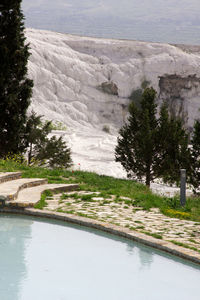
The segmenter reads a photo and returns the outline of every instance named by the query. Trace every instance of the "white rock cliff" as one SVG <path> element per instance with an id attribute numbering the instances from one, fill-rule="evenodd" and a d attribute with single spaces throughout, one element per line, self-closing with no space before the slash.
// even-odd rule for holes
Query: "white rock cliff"
<path id="1" fill-rule="evenodd" d="M 73 149 L 73 159 L 76 166 L 80 163 L 80 168 L 94 171 L 104 174 L 122 177 L 126 175 L 122 170 L 120 165 L 114 162 L 114 148 L 116 144 L 117 132 L 127 117 L 127 108 L 130 101 L 129 97 L 139 90 L 147 82 L 157 90 L 159 104 L 166 99 L 172 110 L 185 116 L 188 126 L 192 126 L 194 119 L 199 117 L 200 99 L 200 46 L 180 46 L 165 44 L 140 42 L 136 41 L 92 38 L 32 29 L 27 29 L 26 33 L 31 50 L 31 56 L 29 62 L 29 75 L 34 81 L 34 88 L 32 102 L 32 108 L 39 114 L 44 115 L 46 119 L 55 120 L 65 123 L 67 127 L 66 138 Z M 103 131 L 104 127 L 109 128 L 110 133 Z"/>

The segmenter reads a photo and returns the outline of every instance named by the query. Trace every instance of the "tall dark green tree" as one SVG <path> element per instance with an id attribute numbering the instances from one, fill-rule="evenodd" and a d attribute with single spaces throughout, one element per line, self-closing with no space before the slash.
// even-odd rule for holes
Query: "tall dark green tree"
<path id="1" fill-rule="evenodd" d="M 147 186 L 150 186 L 150 182 L 155 178 L 156 174 L 156 169 L 157 167 L 156 162 L 158 154 L 157 139 L 157 130 L 158 122 L 156 118 L 157 109 L 155 103 L 156 91 L 152 88 L 146 88 L 142 96 L 141 107 L 137 108 L 133 102 L 130 108 L 130 116 L 127 123 L 121 129 L 119 133 L 121 137 L 118 138 L 118 144 L 115 150 L 116 161 L 120 162 L 126 171 L 129 178 L 136 178 L 140 180 L 145 176 L 145 182 Z"/>
<path id="2" fill-rule="evenodd" d="M 26 147 L 26 143 L 24 139 L 24 131 L 26 120 L 26 113 L 30 103 L 30 98 L 32 93 L 33 81 L 27 78 L 27 65 L 29 54 L 29 48 L 25 41 L 24 28 L 24 18 L 21 9 L 21 4 L 22 0 L 1 0 L 0 3 L 0 157 L 4 157 L 9 153 L 22 153 Z"/>
<path id="3" fill-rule="evenodd" d="M 192 168 L 190 176 L 190 183 L 193 185 L 195 193 L 200 187 L 200 121 L 198 120 L 196 120 L 194 124 L 193 137 L 192 135 L 191 144 L 191 154 L 192 152 L 191 159 L 191 168 Z"/>
<path id="4" fill-rule="evenodd" d="M 140 180 L 144 178 L 147 186 L 156 178 L 161 178 L 166 182 L 174 183 L 178 181 L 180 176 L 180 169 L 186 166 L 190 158 L 190 152 L 188 148 L 188 137 L 180 120 L 170 117 L 167 107 L 165 104 L 161 107 L 160 115 L 157 119 L 156 91 L 152 88 L 146 88 L 143 92 L 141 104 L 138 108 L 133 103 L 130 107 L 130 115 L 126 124 L 119 131 L 118 143 L 115 149 L 115 155 L 116 161 L 120 162 L 127 173 L 128 177 L 138 179 Z"/>
<path id="5" fill-rule="evenodd" d="M 158 177 L 162 177 L 163 181 L 171 184 L 174 183 L 179 183 L 180 179 L 180 169 L 186 169 L 189 175 L 191 171 L 191 152 L 189 146 L 188 147 L 189 138 L 188 134 L 184 127 L 184 122 L 178 117 L 169 114 L 168 108 L 166 104 L 163 104 L 160 111 L 160 115 L 158 127 L 158 135 L 159 145 L 158 143 L 159 150 L 159 154 L 157 158 L 157 163 L 159 167 Z"/>

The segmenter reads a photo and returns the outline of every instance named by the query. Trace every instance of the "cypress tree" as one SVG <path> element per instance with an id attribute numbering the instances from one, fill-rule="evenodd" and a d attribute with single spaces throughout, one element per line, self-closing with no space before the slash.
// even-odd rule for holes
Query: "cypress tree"
<path id="1" fill-rule="evenodd" d="M 26 121 L 26 113 L 29 105 L 32 92 L 33 82 L 27 78 L 27 65 L 29 54 L 29 46 L 25 42 L 23 14 L 21 10 L 21 4 L 22 0 L 1 0 L 0 7 L 0 157 L 4 157 L 9 153 L 22 153 L 26 147 L 26 143 L 24 139 L 24 133 Z"/>

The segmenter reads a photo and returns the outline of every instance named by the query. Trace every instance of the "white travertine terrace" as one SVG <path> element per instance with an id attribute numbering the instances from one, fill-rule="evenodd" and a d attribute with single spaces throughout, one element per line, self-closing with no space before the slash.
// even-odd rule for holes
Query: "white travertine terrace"
<path id="1" fill-rule="evenodd" d="M 34 81 L 34 89 L 31 108 L 48 119 L 64 123 L 67 127 L 67 132 L 58 132 L 64 136 L 72 148 L 72 157 L 76 168 L 93 171 L 103 174 L 120 177 L 125 177 L 125 173 L 122 169 L 120 164 L 114 163 L 114 151 L 118 131 L 127 116 L 127 107 L 132 91 L 141 88 L 142 82 L 147 81 L 160 93 L 159 78 L 175 74 L 179 78 L 193 77 L 197 78 L 193 86 L 192 80 L 188 88 L 182 91 L 184 110 L 188 110 L 188 121 L 190 125 L 199 114 L 200 100 L 200 85 L 197 81 L 200 77 L 200 47 L 183 47 L 165 44 L 143 42 L 124 40 L 104 39 L 84 37 L 41 30 L 27 29 L 26 33 L 32 54 L 29 60 L 29 75 Z M 118 95 L 103 92 L 100 86 L 104 82 L 112 82 L 117 86 Z M 110 133 L 105 132 L 101 129 L 106 126 L 110 129 Z"/>

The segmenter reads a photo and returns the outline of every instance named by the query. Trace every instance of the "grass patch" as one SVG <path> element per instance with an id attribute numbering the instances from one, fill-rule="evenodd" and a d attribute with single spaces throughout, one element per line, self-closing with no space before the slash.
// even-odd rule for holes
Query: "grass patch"
<path id="1" fill-rule="evenodd" d="M 102 205 L 104 205 L 112 203 L 113 202 L 111 202 L 108 200 L 104 200 L 99 203 Z"/>
<path id="2" fill-rule="evenodd" d="M 77 193 L 69 194 L 63 193 L 60 198 L 62 200 L 63 200 L 71 198 L 76 199 L 80 199 L 80 195 Z"/>
<path id="3" fill-rule="evenodd" d="M 130 207 L 126 205 L 122 207 L 125 209 L 128 209 Z"/>
<path id="4" fill-rule="evenodd" d="M 155 233 L 151 233 L 146 231 L 142 231 L 142 233 L 147 234 L 145 235 L 151 236 L 157 239 L 162 239 L 163 238 L 162 235 Z"/>
<path id="5" fill-rule="evenodd" d="M 65 210 L 61 208 L 59 208 L 55 211 L 69 214 L 73 214 L 76 212 L 73 210 Z"/>
<path id="6" fill-rule="evenodd" d="M 199 251 L 197 248 L 184 243 L 175 241 L 176 240 L 171 240 L 169 241 L 176 245 L 186 248 L 196 251 L 199 253 L 200 253 L 200 249 Z"/>
<path id="7" fill-rule="evenodd" d="M 136 230 L 136 227 L 130 226 L 129 225 L 129 229 L 132 230 Z"/>
<path id="8" fill-rule="evenodd" d="M 96 197 L 109 198 L 110 198 L 110 196 L 107 192 L 103 191 L 105 192 L 100 192 L 100 194 L 97 194 Z"/>
<path id="9" fill-rule="evenodd" d="M 195 244 L 200 244 L 198 242 L 193 239 L 189 239 L 189 242 L 191 242 Z"/>
<path id="10" fill-rule="evenodd" d="M 47 190 L 42 193 L 40 201 L 36 204 L 35 203 L 34 208 L 38 209 L 42 209 L 48 205 L 46 201 L 46 198 L 49 197 L 53 196 L 52 192 L 48 190 Z"/>
<path id="11" fill-rule="evenodd" d="M 97 201 L 93 200 L 93 197 L 97 197 L 97 195 L 95 194 L 85 194 L 87 195 L 82 195 L 81 198 L 82 201 L 92 202 L 96 202 Z"/>
<path id="12" fill-rule="evenodd" d="M 92 219 L 97 219 L 97 216 L 95 215 L 89 215 L 85 213 L 77 212 L 76 215 L 83 217 L 89 218 Z"/>
<path id="13" fill-rule="evenodd" d="M 144 229 L 146 227 L 142 225 L 139 226 L 137 226 L 136 229 Z"/>
<path id="14" fill-rule="evenodd" d="M 112 202 L 120 202 L 126 206 L 133 205 L 133 210 L 136 212 L 139 206 L 144 210 L 149 210 L 152 208 L 159 208 L 162 213 L 170 217 L 195 221 L 200 223 L 200 197 L 188 197 L 185 207 L 181 207 L 179 201 L 178 197 L 168 198 L 154 194 L 144 185 L 131 180 L 119 179 L 90 172 L 76 171 L 72 172 L 67 170 L 57 169 L 50 169 L 34 166 L 30 167 L 25 164 L 21 164 L 12 160 L 0 160 L 0 172 L 7 172 L 22 171 L 22 178 L 47 178 L 49 183 L 79 183 L 82 190 L 94 192 L 100 192 L 100 194 L 94 197 L 102 197 L 106 199 L 111 198 L 111 194 L 115 196 L 115 198 Z M 80 199 L 83 201 L 91 201 L 94 196 L 89 195 L 77 196 L 77 192 L 69 196 L 66 194 L 61 197 L 61 201 L 70 197 L 76 199 Z M 45 199 L 37 205 L 37 208 L 43 208 L 45 205 Z M 120 197 L 126 197 L 132 200 L 125 200 Z M 103 204 L 108 204 L 112 201 L 108 201 L 108 203 L 104 202 Z"/>
<path id="15" fill-rule="evenodd" d="M 71 206 L 73 204 L 69 203 L 65 203 L 66 206 Z"/>
<path id="16" fill-rule="evenodd" d="M 124 203 L 127 205 L 132 205 L 134 203 L 130 200 L 124 200 Z"/>

